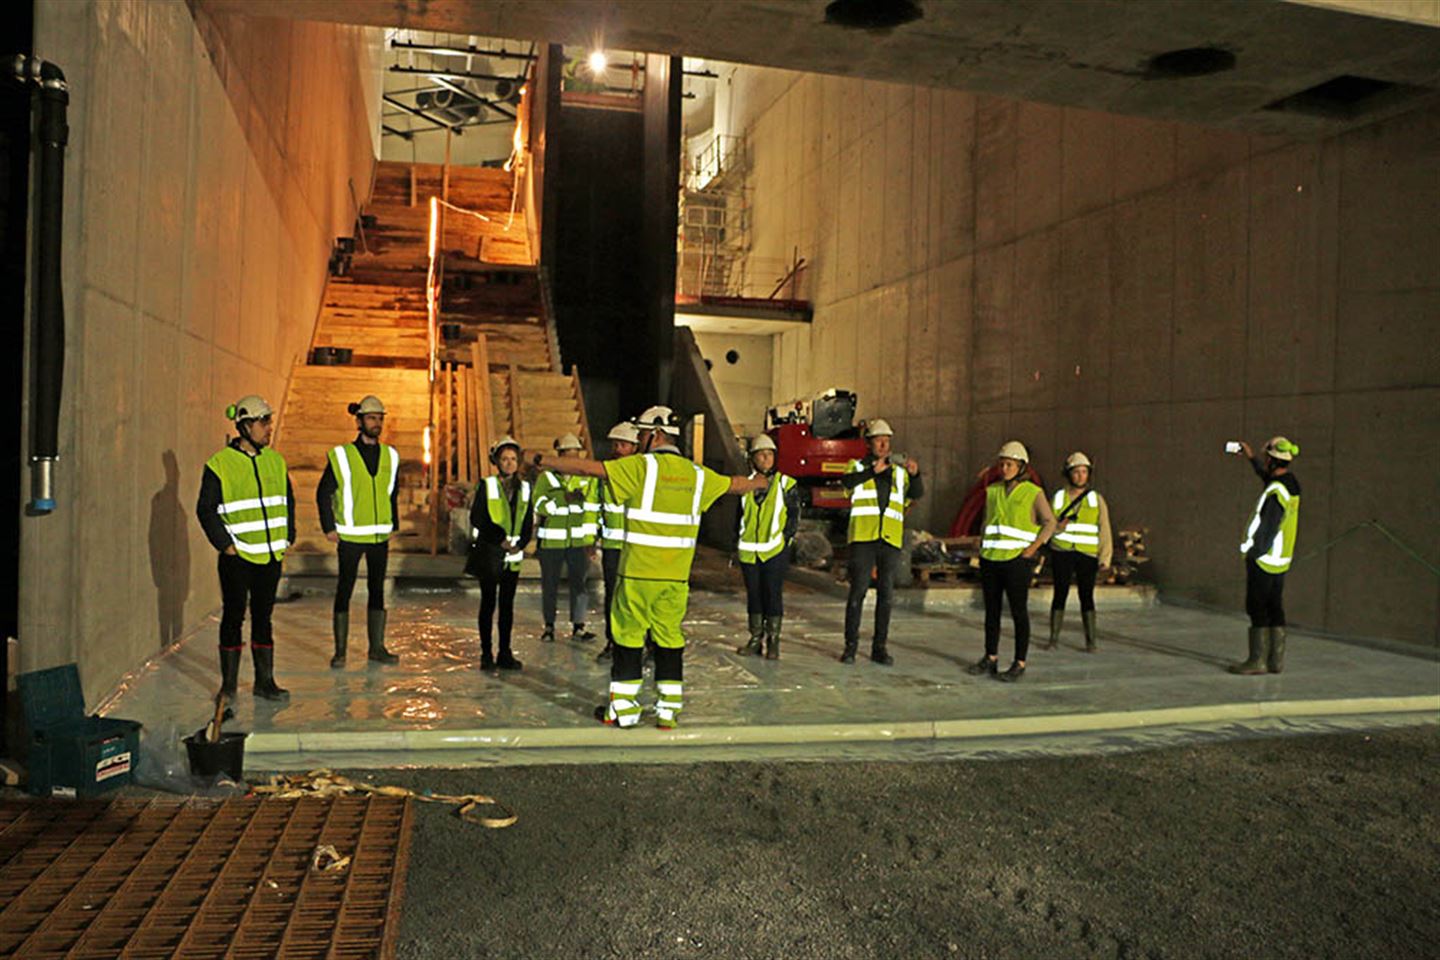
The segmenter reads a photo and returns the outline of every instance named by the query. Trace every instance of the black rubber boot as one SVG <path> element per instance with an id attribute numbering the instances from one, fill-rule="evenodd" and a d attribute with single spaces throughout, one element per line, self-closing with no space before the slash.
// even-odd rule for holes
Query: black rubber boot
<path id="1" fill-rule="evenodd" d="M 844 643 L 844 647 L 839 661 L 846 664 L 854 664 L 858 648 L 858 639 L 852 640 L 847 638 Z"/>
<path id="2" fill-rule="evenodd" d="M 613 640 L 607 639 L 606 643 L 596 656 L 596 662 L 602 662 L 608 661 L 612 658 L 614 647 Z"/>
<path id="3" fill-rule="evenodd" d="M 736 652 L 743 655 L 761 656 L 764 652 L 765 621 L 762 614 L 751 612 L 748 616 L 749 642 L 737 648 Z"/>
<path id="4" fill-rule="evenodd" d="M 1098 651 L 1098 633 L 1095 610 L 1082 611 L 1082 621 L 1085 639 L 1085 651 L 1090 654 Z"/>
<path id="5" fill-rule="evenodd" d="M 349 612 L 333 612 L 332 622 L 334 639 L 334 654 L 330 662 L 331 669 L 342 669 L 345 664 L 348 641 L 349 623 Z"/>
<path id="6" fill-rule="evenodd" d="M 1228 667 L 1229 673 L 1241 675 L 1259 675 L 1267 672 L 1267 645 L 1269 627 L 1250 627 L 1248 634 L 1249 656 L 1246 661 L 1239 663 L 1233 663 Z"/>
<path id="7" fill-rule="evenodd" d="M 479 668 L 482 672 L 489 672 L 494 670 L 496 666 L 496 660 L 491 650 L 486 648 L 482 648 L 480 663 Z"/>
<path id="8" fill-rule="evenodd" d="M 252 654 L 255 677 L 253 691 L 255 696 L 272 701 L 285 700 L 289 699 L 289 691 L 277 685 L 274 678 L 274 647 L 256 647 L 252 645 Z"/>
<path id="9" fill-rule="evenodd" d="M 998 666 L 998 662 L 996 658 L 991 658 L 986 655 L 982 654 L 982 657 L 975 663 L 970 665 L 965 668 L 967 673 L 975 676 L 988 675 L 993 677 L 997 674 Z"/>
<path id="10" fill-rule="evenodd" d="M 1267 669 L 1269 673 L 1277 674 L 1282 672 L 1284 664 L 1286 637 L 1286 627 L 1269 627 L 1269 648 L 1267 660 Z"/>
<path id="11" fill-rule="evenodd" d="M 870 658 L 875 663 L 885 666 L 889 666 L 893 665 L 894 661 L 893 657 L 888 654 L 887 646 L 887 642 L 883 640 L 874 640 L 872 643 Z"/>
<path id="12" fill-rule="evenodd" d="M 370 661 L 387 665 L 392 665 L 398 663 L 399 657 L 385 649 L 384 640 L 387 617 L 387 610 L 367 610 L 368 653 L 367 657 Z"/>
<path id="13" fill-rule="evenodd" d="M 1013 661 L 1008 670 L 997 675 L 997 679 L 1003 682 L 1017 682 L 1022 679 L 1026 668 L 1017 661 Z"/>
<path id="14" fill-rule="evenodd" d="M 764 618 L 765 639 L 765 658 L 769 660 L 780 660 L 780 650 L 783 621 L 783 616 L 776 616 Z"/>
<path id="15" fill-rule="evenodd" d="M 1050 627 L 1048 640 L 1041 648 L 1047 650 L 1053 650 L 1057 647 L 1063 627 L 1065 611 L 1052 609 L 1050 613 Z"/>
<path id="16" fill-rule="evenodd" d="M 507 647 L 502 647 L 498 656 L 495 662 L 496 667 L 502 670 L 516 671 L 521 670 L 523 666 L 522 662 L 515 658 L 511 650 Z"/>
<path id="17" fill-rule="evenodd" d="M 238 675 L 242 650 L 238 648 L 232 649 L 222 649 L 220 651 L 221 683 L 219 694 L 233 701 L 237 694 Z"/>

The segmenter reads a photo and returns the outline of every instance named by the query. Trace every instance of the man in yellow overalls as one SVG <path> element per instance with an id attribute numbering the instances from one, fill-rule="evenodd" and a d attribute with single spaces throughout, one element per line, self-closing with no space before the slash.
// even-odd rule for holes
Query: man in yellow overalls
<path id="1" fill-rule="evenodd" d="M 547 471 L 605 479 L 616 502 L 625 505 L 626 533 L 610 620 L 615 643 L 608 702 L 596 709 L 597 720 L 620 727 L 635 727 L 641 718 L 642 650 L 647 630 L 656 644 L 655 663 L 657 725 L 663 729 L 674 728 L 683 705 L 683 653 L 685 641 L 681 626 L 688 604 L 688 582 L 702 513 L 725 493 L 741 494 L 769 487 L 767 478 L 726 477 L 685 459 L 677 445 L 681 428 L 671 408 L 656 405 L 636 419 L 640 453 L 603 462 L 534 453 L 533 464 Z"/>

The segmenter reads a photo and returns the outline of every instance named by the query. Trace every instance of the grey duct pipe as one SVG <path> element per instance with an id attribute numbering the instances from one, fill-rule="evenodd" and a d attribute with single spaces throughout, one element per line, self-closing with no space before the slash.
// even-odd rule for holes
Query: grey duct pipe
<path id="1" fill-rule="evenodd" d="M 47 514 L 55 511 L 53 472 L 58 456 L 58 426 L 62 393 L 64 358 L 64 307 L 61 280 L 64 156 L 68 138 L 68 90 L 62 69 L 49 62 L 19 54 L 13 63 L 16 78 L 37 88 L 39 104 L 37 212 L 33 258 L 33 307 L 32 318 L 30 442 L 31 498 L 28 507 L 30 514 Z"/>

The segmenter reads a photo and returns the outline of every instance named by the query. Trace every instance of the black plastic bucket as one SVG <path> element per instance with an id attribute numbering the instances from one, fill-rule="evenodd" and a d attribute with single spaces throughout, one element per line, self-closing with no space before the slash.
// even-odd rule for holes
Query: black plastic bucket
<path id="1" fill-rule="evenodd" d="M 204 738 L 205 731 L 202 729 L 184 739 L 188 756 L 191 775 L 208 778 L 222 773 L 237 784 L 243 780 L 244 748 L 247 732 L 222 732 L 219 741 L 214 743 L 207 742 Z"/>

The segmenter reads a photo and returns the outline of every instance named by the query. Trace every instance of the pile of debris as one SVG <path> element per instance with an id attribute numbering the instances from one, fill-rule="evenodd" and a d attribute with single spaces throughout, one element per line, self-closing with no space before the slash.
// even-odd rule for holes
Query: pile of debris
<path id="1" fill-rule="evenodd" d="M 1138 528 L 1115 531 L 1116 549 L 1109 575 L 1103 582 L 1109 584 L 1126 584 L 1135 580 L 1140 566 L 1151 561 L 1146 552 L 1144 538 L 1149 528 Z"/>

